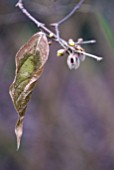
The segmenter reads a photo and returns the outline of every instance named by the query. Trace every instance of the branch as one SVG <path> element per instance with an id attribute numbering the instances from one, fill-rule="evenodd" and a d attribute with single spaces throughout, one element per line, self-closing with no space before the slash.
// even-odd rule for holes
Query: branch
<path id="1" fill-rule="evenodd" d="M 70 18 L 80 7 L 84 1 L 85 0 L 80 0 L 80 2 L 73 8 L 71 12 L 58 22 L 58 25 L 62 24 L 64 22 Z"/>
<path id="2" fill-rule="evenodd" d="M 55 27 L 55 29 L 57 36 L 58 41 L 60 37 L 59 26 L 71 17 L 80 7 L 84 1 L 85 0 L 80 0 L 78 4 L 76 4 L 76 5 L 69 14 L 68 14 L 62 19 L 56 23 L 52 23 L 51 25 Z"/>
<path id="3" fill-rule="evenodd" d="M 46 25 L 42 23 L 37 20 L 27 11 L 23 5 L 22 0 L 19 0 L 17 4 L 16 3 L 16 7 L 20 7 L 19 8 L 32 22 L 36 24 L 36 26 L 44 31 L 48 36 L 52 38 L 56 41 L 69 53 L 77 53 L 75 52 L 91 57 L 95 59 L 97 59 L 97 61 L 103 60 L 102 59 L 102 57 L 98 57 L 94 55 L 86 53 L 86 52 L 83 51 L 85 50 L 81 51 L 70 45 L 63 39 L 59 37 L 58 39 L 58 37 L 59 33 L 57 27 L 56 28 L 56 34 L 54 33 L 45 26 Z M 58 24 L 56 25 L 61 24 L 69 18 L 80 6 L 83 2 L 85 0 L 81 0 L 68 15 L 57 23 Z M 75 45 L 79 44 L 84 44 L 84 42 L 86 43 L 90 43 L 88 42 L 83 41 L 80 43 L 79 42 L 78 40 L 75 44 Z M 92 41 L 94 41 L 93 39 Z"/>

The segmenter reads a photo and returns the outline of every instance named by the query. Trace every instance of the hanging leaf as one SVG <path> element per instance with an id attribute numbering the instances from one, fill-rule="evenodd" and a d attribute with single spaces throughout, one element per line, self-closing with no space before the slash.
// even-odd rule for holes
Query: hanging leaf
<path id="1" fill-rule="evenodd" d="M 16 110 L 18 113 L 18 120 L 15 129 L 15 131 L 17 139 L 17 150 L 18 150 L 20 146 L 20 142 L 23 131 L 23 121 L 26 109 L 32 92 L 37 81 L 41 75 L 45 64 L 48 58 L 49 52 L 49 47 L 47 38 L 45 34 L 46 33 L 40 32 L 35 34 L 34 34 L 28 42 L 23 46 L 20 49 L 17 53 L 16 56 L 16 69 L 14 81 L 10 87 L 9 92 Z"/>

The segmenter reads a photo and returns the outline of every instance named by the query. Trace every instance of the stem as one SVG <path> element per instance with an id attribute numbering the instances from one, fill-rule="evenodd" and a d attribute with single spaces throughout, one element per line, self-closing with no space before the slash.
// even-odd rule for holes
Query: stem
<path id="1" fill-rule="evenodd" d="M 58 22 L 58 25 L 62 24 L 64 22 L 70 18 L 80 7 L 84 1 L 85 0 L 79 0 L 81 1 L 77 4 L 76 5 L 71 12 Z"/>
<path id="2" fill-rule="evenodd" d="M 51 25 L 55 27 L 55 28 L 56 33 L 57 37 L 58 42 L 60 38 L 59 27 L 59 26 L 71 17 L 80 7 L 84 1 L 85 0 L 79 0 L 81 1 L 77 4 L 76 5 L 69 14 L 68 14 L 62 19 L 56 23 L 52 23 Z"/>
<path id="3" fill-rule="evenodd" d="M 96 43 L 96 40 L 89 40 L 87 41 L 78 42 L 75 44 L 81 44 L 79 45 L 86 44 L 91 44 Z"/>
<path id="4" fill-rule="evenodd" d="M 96 59 L 98 61 L 100 61 L 104 58 L 100 57 L 99 57 L 95 55 L 88 53 L 79 51 L 79 53 L 81 53 L 89 57 Z"/>
<path id="5" fill-rule="evenodd" d="M 33 20 L 33 24 L 34 22 L 37 26 L 38 27 L 45 31 L 45 32 L 49 34 L 53 34 L 54 37 L 63 48 L 70 48 L 70 47 L 66 41 L 61 38 L 60 37 L 58 41 L 58 35 L 55 34 L 50 30 L 42 23 L 37 20 L 25 9 L 23 5 L 22 0 L 19 0 L 17 4 L 16 3 L 16 7 L 20 7 L 19 8 L 32 22 Z"/>

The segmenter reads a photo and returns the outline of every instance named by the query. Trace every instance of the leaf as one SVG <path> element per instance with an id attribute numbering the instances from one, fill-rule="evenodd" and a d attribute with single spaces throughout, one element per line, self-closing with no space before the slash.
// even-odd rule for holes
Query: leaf
<path id="1" fill-rule="evenodd" d="M 17 150 L 19 149 L 20 145 L 21 138 L 23 133 L 23 121 L 26 109 L 32 92 L 37 81 L 41 75 L 43 71 L 44 66 L 48 58 L 49 52 L 49 47 L 47 38 L 45 34 L 46 33 L 40 32 L 35 34 L 34 34 L 28 42 L 20 48 L 16 55 L 16 69 L 14 81 L 10 87 L 9 92 L 16 110 L 18 114 L 18 120 L 16 124 L 15 131 L 17 139 Z"/>

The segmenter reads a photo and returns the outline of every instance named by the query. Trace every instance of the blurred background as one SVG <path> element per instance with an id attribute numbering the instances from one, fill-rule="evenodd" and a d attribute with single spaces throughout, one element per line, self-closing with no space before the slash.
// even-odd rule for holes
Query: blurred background
<path id="1" fill-rule="evenodd" d="M 72 37 L 75 41 L 80 37 L 85 40 L 96 39 L 97 43 L 83 46 L 87 52 L 103 57 L 103 61 L 98 62 L 91 58 L 87 57 L 85 61 L 81 65 L 78 70 L 74 70 L 70 71 L 66 63 L 66 57 L 58 58 L 56 55 L 57 50 L 61 48 L 57 43 L 53 43 L 50 47 L 50 52 L 49 59 L 46 65 L 43 73 L 34 90 L 26 112 L 24 123 L 24 133 L 22 138 L 20 150 L 16 152 L 16 138 L 14 133 L 14 129 L 17 118 L 17 114 L 13 106 L 9 93 L 9 87 L 14 79 L 15 67 L 15 56 L 20 47 L 35 33 L 39 30 L 29 19 L 22 14 L 18 8 L 15 8 L 16 0 L 1 0 L 0 3 L 0 170 L 78 170 L 114 170 L 114 84 L 114 21 L 114 14 L 113 10 L 114 4 L 114 0 L 86 0 L 78 11 L 67 21 L 60 27 L 61 33 L 61 37 L 67 40 Z M 53 29 L 50 24 L 58 21 L 66 15 L 78 2 L 77 0 L 24 0 L 25 6 L 31 13 L 35 17 L 40 21 L 45 23 L 52 31 Z"/>

